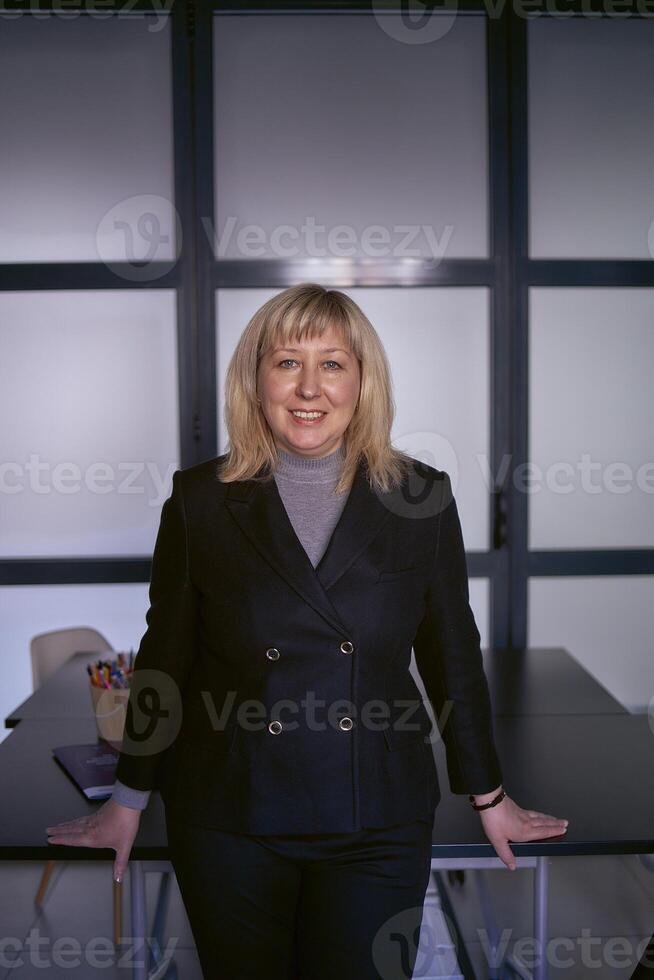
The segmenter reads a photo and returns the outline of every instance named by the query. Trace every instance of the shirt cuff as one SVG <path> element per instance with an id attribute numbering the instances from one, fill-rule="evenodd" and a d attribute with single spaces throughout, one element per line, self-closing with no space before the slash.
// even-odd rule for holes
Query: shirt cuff
<path id="1" fill-rule="evenodd" d="M 147 806 L 150 797 L 151 791 L 147 790 L 138 790 L 127 786 L 116 779 L 111 799 L 120 804 L 138 810 L 144 810 Z"/>

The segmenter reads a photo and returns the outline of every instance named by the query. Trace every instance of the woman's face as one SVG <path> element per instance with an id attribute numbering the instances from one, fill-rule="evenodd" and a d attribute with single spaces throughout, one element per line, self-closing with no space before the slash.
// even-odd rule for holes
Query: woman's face
<path id="1" fill-rule="evenodd" d="M 291 347 L 271 349 L 261 358 L 257 379 L 262 411 L 271 429 L 276 445 L 289 452 L 311 457 L 324 457 L 339 448 L 354 412 L 359 392 L 360 374 L 358 360 L 339 334 L 331 326 L 321 337 L 303 341 L 290 341 Z M 293 415 L 296 410 L 306 413 L 322 412 L 314 421 Z"/>

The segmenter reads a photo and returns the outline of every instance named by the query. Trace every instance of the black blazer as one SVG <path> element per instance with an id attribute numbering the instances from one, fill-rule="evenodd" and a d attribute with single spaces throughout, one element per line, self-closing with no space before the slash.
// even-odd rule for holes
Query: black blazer
<path id="1" fill-rule="evenodd" d="M 493 738 L 489 693 L 481 659 L 480 638 L 469 603 L 467 570 L 459 518 L 448 474 L 416 460 L 401 490 L 385 494 L 370 489 L 363 460 L 325 553 L 315 570 L 295 533 L 274 481 L 220 483 L 215 474 L 220 457 L 174 473 L 172 494 L 164 503 L 153 559 L 147 627 L 137 654 L 117 778 L 137 789 L 160 788 L 165 804 L 182 817 L 226 830 L 256 834 L 347 832 L 432 817 L 441 796 L 431 742 L 442 731 L 452 792 L 485 794 L 503 782 Z M 435 730 L 409 669 L 412 647 L 437 723 Z"/>

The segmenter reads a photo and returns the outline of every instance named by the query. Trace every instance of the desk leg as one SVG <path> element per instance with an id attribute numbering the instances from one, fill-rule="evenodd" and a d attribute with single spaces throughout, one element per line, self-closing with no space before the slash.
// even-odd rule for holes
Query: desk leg
<path id="1" fill-rule="evenodd" d="M 146 920 L 144 874 L 142 861 L 132 859 L 129 863 L 130 873 L 131 919 L 131 933 L 133 945 L 133 980 L 146 980 L 148 968 L 148 951 L 146 945 Z"/>
<path id="2" fill-rule="evenodd" d="M 499 937 L 499 932 L 493 909 L 493 904 L 490 898 L 488 890 L 487 878 L 482 869 L 475 869 L 474 874 L 486 932 L 486 939 L 489 944 L 487 980 L 497 980 L 502 974 L 502 968 L 505 962 L 504 957 L 501 961 L 498 955 Z"/>
<path id="3" fill-rule="evenodd" d="M 538 856 L 534 876 L 534 935 L 536 942 L 536 949 L 539 954 L 539 959 L 534 972 L 534 980 L 547 980 L 548 976 L 547 944 L 548 938 L 548 908 L 549 886 L 549 858 L 545 856 Z"/>

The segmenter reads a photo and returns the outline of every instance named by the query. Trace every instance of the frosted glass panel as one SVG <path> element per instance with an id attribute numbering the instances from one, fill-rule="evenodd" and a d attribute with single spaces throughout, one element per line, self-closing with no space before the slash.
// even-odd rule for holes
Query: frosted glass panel
<path id="1" fill-rule="evenodd" d="M 584 548 L 653 546 L 654 542 L 654 461 L 652 457 L 652 420 L 654 416 L 654 393 L 651 383 L 651 367 L 654 362 L 654 289 L 563 289 L 544 288 L 530 290 L 530 460 L 537 468 L 533 482 L 535 490 L 530 496 L 529 547 L 534 548 Z"/>
<path id="2" fill-rule="evenodd" d="M 3 139 L 0 162 L 0 262 L 122 261 L 171 259 L 175 255 L 173 191 L 172 94 L 171 84 L 170 29 L 167 16 L 141 15 L 132 17 L 82 16 L 20 16 L 4 21 L 0 37 L 0 130 Z"/>
<path id="3" fill-rule="evenodd" d="M 32 678 L 29 645 L 32 637 L 43 632 L 81 626 L 90 626 L 102 633 L 115 650 L 132 648 L 136 651 L 147 626 L 145 617 L 148 607 L 148 583 L 138 584 L 48 586 L 9 586 L 0 588 L 0 616 L 3 648 L 0 666 L 0 739 L 10 732 L 4 728 L 4 718 L 32 693 Z"/>
<path id="4" fill-rule="evenodd" d="M 488 501 L 492 484 L 487 473 L 489 461 L 489 293 L 485 288 L 416 288 L 409 289 L 377 288 L 350 288 L 345 291 L 363 310 L 379 334 L 388 356 L 393 377 L 396 414 L 392 435 L 395 444 L 412 455 L 451 473 L 467 550 L 487 550 L 489 543 Z M 217 291 L 217 372 L 219 391 L 220 452 L 226 447 L 227 434 L 223 424 L 224 378 L 228 362 L 241 334 L 252 314 L 278 290 L 232 289 Z"/>
<path id="5" fill-rule="evenodd" d="M 489 600 L 490 592 L 490 581 L 486 578 L 470 578 L 469 583 L 470 603 L 481 638 L 481 646 L 485 648 L 490 646 L 489 624 L 490 616 Z"/>
<path id="6" fill-rule="evenodd" d="M 449 29 L 434 43 L 403 43 L 394 36 L 388 16 L 318 14 L 304 15 L 215 16 L 214 21 L 214 64 L 216 255 L 224 258 L 353 257 L 485 257 L 488 253 L 487 146 L 485 17 L 448 17 Z"/>
<path id="7" fill-rule="evenodd" d="M 651 93 L 654 88 L 654 23 L 646 18 L 616 16 L 602 19 L 542 17 L 528 22 L 529 114 L 530 253 L 533 257 L 648 258 L 654 256 L 654 171 L 651 164 L 654 154 L 654 115 L 651 110 Z"/>
<path id="8" fill-rule="evenodd" d="M 0 292 L 0 438 L 2 444 L 0 538 L 4 556 L 102 555 L 151 554 L 163 502 L 169 494 L 173 470 L 179 466 L 177 355 L 174 290 L 134 290 Z"/>
<path id="9" fill-rule="evenodd" d="M 534 647 L 560 646 L 565 648 L 616 698 L 631 712 L 646 712 L 650 701 L 654 696 L 654 648 L 651 611 L 654 604 L 654 576 L 604 577 L 580 577 L 532 578 L 529 585 L 528 645 Z"/>

